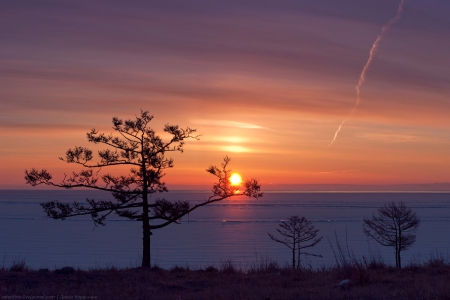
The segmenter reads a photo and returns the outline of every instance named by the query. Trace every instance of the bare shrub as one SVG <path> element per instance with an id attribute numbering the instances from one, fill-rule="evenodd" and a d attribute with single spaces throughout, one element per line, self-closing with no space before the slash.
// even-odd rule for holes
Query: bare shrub
<path id="1" fill-rule="evenodd" d="M 317 237 L 318 229 L 315 229 L 310 220 L 308 220 L 304 217 L 300 217 L 297 215 L 291 217 L 286 221 L 282 221 L 279 225 L 281 229 L 277 228 L 278 233 L 286 238 L 280 239 L 269 233 L 268 234 L 271 239 L 286 246 L 292 250 L 292 268 L 299 268 L 301 265 L 301 254 L 319 257 L 323 256 L 301 251 L 304 249 L 313 247 L 321 241 L 323 237 Z M 296 255 L 297 257 L 297 265 L 296 262 Z"/>
<path id="2" fill-rule="evenodd" d="M 231 260 L 227 260 L 227 261 L 222 262 L 219 267 L 220 272 L 222 272 L 226 274 L 235 274 L 240 272 L 242 271 L 237 269 L 237 268 Z"/>
<path id="3" fill-rule="evenodd" d="M 14 261 L 11 266 L 10 265 L 9 271 L 16 272 L 22 272 L 28 270 L 28 267 L 27 267 L 24 259 L 20 260 L 22 261 Z"/>

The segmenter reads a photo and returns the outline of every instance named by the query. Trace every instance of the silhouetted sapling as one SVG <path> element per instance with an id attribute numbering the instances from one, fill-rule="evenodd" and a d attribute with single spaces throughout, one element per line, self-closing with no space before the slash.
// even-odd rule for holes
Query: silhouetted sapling
<path id="1" fill-rule="evenodd" d="M 285 237 L 284 239 L 280 239 L 276 237 L 269 233 L 268 234 L 271 239 L 277 242 L 281 243 L 285 245 L 292 250 L 292 268 L 299 268 L 301 264 L 300 254 L 315 256 L 316 257 L 322 257 L 322 256 L 301 251 L 303 249 L 312 247 L 316 245 L 321 241 L 323 237 L 317 237 L 318 229 L 315 229 L 311 222 L 304 217 L 300 218 L 297 214 L 296 216 L 292 216 L 286 221 L 282 221 L 279 225 L 282 229 L 277 228 L 278 233 Z M 296 263 L 296 253 L 297 255 L 297 266 Z"/>
<path id="2" fill-rule="evenodd" d="M 396 267 L 401 268 L 401 251 L 405 250 L 415 242 L 416 238 L 415 232 L 420 224 L 420 220 L 410 208 L 407 208 L 403 202 L 397 204 L 394 202 L 390 202 L 390 203 L 378 209 L 378 215 L 373 215 L 371 219 L 364 218 L 363 231 L 368 237 L 373 239 L 383 246 L 389 246 L 395 248 Z"/>
<path id="3" fill-rule="evenodd" d="M 87 138 L 90 143 L 107 145 L 109 149 L 98 151 L 99 160 L 94 160 L 93 151 L 87 148 L 77 146 L 66 151 L 66 157 L 60 159 L 69 163 L 75 163 L 85 168 L 78 172 L 74 172 L 58 183 L 53 182 L 51 174 L 44 169 L 40 171 L 33 168 L 31 171 L 26 170 L 26 183 L 35 186 L 42 184 L 70 189 L 75 188 L 87 188 L 111 192 L 115 201 L 86 199 L 86 203 L 75 202 L 71 203 L 62 203 L 58 201 L 51 201 L 41 204 L 48 217 L 55 219 L 64 219 L 70 217 L 82 215 L 91 215 L 95 225 L 103 225 L 107 216 L 114 213 L 121 217 L 142 222 L 143 234 L 143 245 L 142 266 L 147 268 L 151 266 L 150 245 L 150 237 L 153 230 L 161 228 L 173 223 L 178 223 L 183 216 L 202 206 L 238 195 L 244 195 L 257 198 L 262 196 L 259 182 L 253 179 L 245 181 L 242 193 L 242 187 L 230 185 L 229 179 L 231 171 L 226 169 L 230 159 L 226 156 L 220 168 L 212 166 L 206 171 L 217 177 L 218 181 L 213 187 L 212 196 L 203 202 L 192 207 L 188 201 L 177 201 L 173 202 L 157 198 L 150 201 L 151 194 L 169 191 L 162 179 L 165 169 L 173 167 L 173 159 L 164 157 L 167 152 L 182 151 L 186 139 L 190 138 L 197 139 L 196 130 L 188 127 L 183 129 L 175 125 L 165 125 L 164 132 L 170 136 L 169 141 L 164 141 L 148 126 L 153 117 L 146 111 L 142 111 L 134 120 L 123 120 L 116 117 L 112 118 L 113 128 L 117 135 L 106 135 L 94 129 L 87 133 Z M 121 175 L 100 172 L 106 169 L 124 166 L 130 166 L 129 174 Z"/>

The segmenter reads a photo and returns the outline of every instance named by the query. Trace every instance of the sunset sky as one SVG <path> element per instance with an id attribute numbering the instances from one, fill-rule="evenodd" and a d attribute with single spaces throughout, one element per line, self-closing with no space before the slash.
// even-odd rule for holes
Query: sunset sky
<path id="1" fill-rule="evenodd" d="M 89 146 L 85 134 L 93 127 L 110 134 L 112 117 L 132 118 L 143 109 L 154 115 L 153 128 L 161 133 L 165 123 L 196 128 L 201 136 L 200 141 L 188 140 L 183 154 L 174 154 L 175 167 L 167 171 L 166 182 L 169 188 L 185 185 L 210 186 L 215 179 L 204 170 L 212 164 L 219 165 L 226 154 L 232 158 L 231 167 L 245 178 L 259 178 L 265 190 L 284 184 L 392 184 L 450 182 L 450 0 L 405 0 L 402 16 L 381 39 L 361 89 L 360 103 L 342 128 L 335 142 L 328 148 L 338 127 L 356 104 L 356 86 L 372 45 L 387 22 L 396 15 L 400 1 L 384 0 L 196 1 L 11 1 L 0 2 L 0 188 L 29 188 L 23 180 L 25 168 L 47 168 L 57 179 L 75 168 L 57 159 L 74 145 Z"/>

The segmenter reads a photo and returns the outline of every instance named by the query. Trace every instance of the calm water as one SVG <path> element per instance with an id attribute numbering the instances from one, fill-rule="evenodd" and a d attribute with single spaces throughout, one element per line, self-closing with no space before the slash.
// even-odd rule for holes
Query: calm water
<path id="1" fill-rule="evenodd" d="M 357 257 L 379 255 L 388 263 L 394 264 L 393 249 L 379 246 L 368 240 L 362 232 L 362 218 L 371 216 L 382 204 L 391 201 L 404 201 L 408 206 L 416 211 L 421 220 L 416 243 L 402 254 L 404 262 L 423 261 L 436 254 L 450 256 L 450 193 L 287 193 L 265 193 L 263 198 L 256 200 L 245 198 L 227 200 L 200 208 L 179 224 L 173 224 L 155 231 L 152 236 L 152 262 L 166 268 L 176 265 L 189 265 L 194 268 L 213 264 L 217 266 L 228 260 L 245 267 L 265 258 L 276 260 L 281 264 L 289 263 L 291 258 L 289 250 L 286 246 L 271 241 L 267 232 L 275 233 L 280 221 L 292 215 L 304 216 L 311 220 L 324 238 L 311 252 L 323 255 L 323 258 L 304 258 L 305 263 L 317 266 L 334 264 L 334 259 L 329 240 L 335 242 L 335 231 L 342 244 L 347 243 Z M 106 226 L 95 228 L 90 217 L 71 218 L 64 221 L 45 218 L 39 203 L 51 200 L 58 200 L 66 202 L 81 201 L 87 197 L 105 199 L 111 197 L 107 193 L 87 191 L 45 191 L 41 190 L 21 191 L 2 190 L 0 194 L 0 253 L 4 266 L 8 266 L 14 261 L 24 259 L 28 265 L 35 268 L 73 266 L 86 269 L 106 266 L 131 267 L 140 265 L 142 246 L 141 224 L 114 216 L 109 219 Z M 197 192 L 171 192 L 164 195 L 168 200 L 184 199 L 195 203 L 205 200 L 210 194 Z"/>

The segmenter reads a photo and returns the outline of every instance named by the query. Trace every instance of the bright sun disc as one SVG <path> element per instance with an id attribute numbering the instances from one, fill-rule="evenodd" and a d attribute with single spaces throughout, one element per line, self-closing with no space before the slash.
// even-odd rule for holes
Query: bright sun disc
<path id="1" fill-rule="evenodd" d="M 240 185 L 242 183 L 242 179 L 240 175 L 237 173 L 233 173 L 230 177 L 229 179 L 231 184 L 232 185 L 237 186 L 235 185 Z"/>

